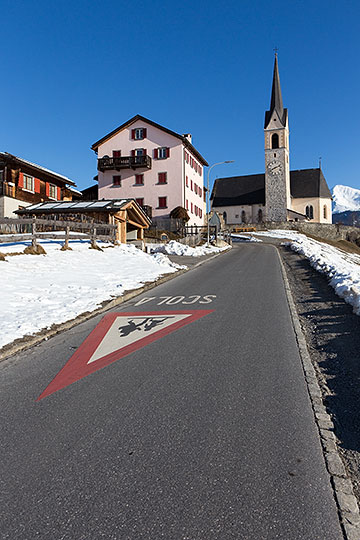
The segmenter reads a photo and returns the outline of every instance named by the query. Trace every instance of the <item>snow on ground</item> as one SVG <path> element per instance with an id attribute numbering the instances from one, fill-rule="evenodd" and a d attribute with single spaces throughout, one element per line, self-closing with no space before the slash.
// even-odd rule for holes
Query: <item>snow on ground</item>
<path id="1" fill-rule="evenodd" d="M 232 233 L 231 236 L 233 240 L 234 241 L 238 241 L 257 242 L 262 242 L 262 240 L 258 238 L 257 238 L 251 234 L 248 235 L 244 234 L 238 234 Z"/>
<path id="2" fill-rule="evenodd" d="M 190 256 L 199 257 L 216 253 L 229 249 L 229 246 L 221 247 L 208 246 L 204 245 L 203 246 L 191 247 L 180 243 L 176 241 L 172 240 L 168 244 L 160 245 L 153 245 L 152 252 L 156 252 L 165 253 L 171 255 Z"/>
<path id="3" fill-rule="evenodd" d="M 47 253 L 46 255 L 20 255 L 7 256 L 5 261 L 0 263 L 0 273 L 2 285 L 0 321 L 0 347 L 28 334 L 32 334 L 40 330 L 76 317 L 83 312 L 95 310 L 104 301 L 122 295 L 125 291 L 137 288 L 149 281 L 154 281 L 164 274 L 175 272 L 178 268 L 187 268 L 171 262 L 164 254 L 149 255 L 130 245 L 119 245 L 114 247 L 110 244 L 97 244 L 104 248 L 103 252 L 89 249 L 89 242 L 84 240 L 70 241 L 71 251 L 59 251 L 64 241 L 50 240 L 41 240 L 41 244 Z M 4 253 L 22 251 L 30 242 L 1 244 L 0 251 Z"/>
<path id="4" fill-rule="evenodd" d="M 255 233 L 256 234 L 276 238 L 292 239 L 288 244 L 291 249 L 305 256 L 309 261 L 312 267 L 321 273 L 327 275 L 330 284 L 334 289 L 337 295 L 353 306 L 354 313 L 360 316 L 360 255 L 348 253 L 342 250 L 324 243 L 309 238 L 305 235 L 295 231 L 277 230 Z"/>

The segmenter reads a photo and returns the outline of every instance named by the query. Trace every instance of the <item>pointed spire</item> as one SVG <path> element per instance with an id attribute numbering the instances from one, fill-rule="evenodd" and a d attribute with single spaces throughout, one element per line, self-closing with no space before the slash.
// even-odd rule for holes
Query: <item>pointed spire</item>
<path id="1" fill-rule="evenodd" d="M 280 80 L 278 68 L 277 52 L 275 52 L 275 57 L 273 77 L 272 89 L 270 109 L 270 115 L 275 109 L 278 114 L 280 119 L 282 120 L 284 111 L 281 91 Z"/>

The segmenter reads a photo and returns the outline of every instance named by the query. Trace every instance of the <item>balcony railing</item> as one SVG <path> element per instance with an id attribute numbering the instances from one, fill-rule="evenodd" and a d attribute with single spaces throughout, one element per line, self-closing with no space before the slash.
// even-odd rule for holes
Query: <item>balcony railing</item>
<path id="1" fill-rule="evenodd" d="M 152 163 L 151 157 L 147 155 L 141 156 L 134 156 L 112 157 L 105 157 L 98 159 L 98 170 L 102 172 L 106 170 L 112 170 L 131 169 L 144 168 L 151 169 Z"/>

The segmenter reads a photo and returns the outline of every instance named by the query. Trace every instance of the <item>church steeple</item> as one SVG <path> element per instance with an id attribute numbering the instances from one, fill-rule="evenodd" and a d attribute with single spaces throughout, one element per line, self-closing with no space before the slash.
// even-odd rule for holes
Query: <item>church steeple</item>
<path id="1" fill-rule="evenodd" d="M 275 54 L 274 70 L 273 75 L 272 92 L 271 96 L 270 113 L 275 109 L 277 112 L 281 119 L 283 115 L 283 104 L 281 90 L 279 73 L 278 69 L 278 65 L 277 54 Z"/>
<path id="2" fill-rule="evenodd" d="M 275 54 L 270 110 L 265 112 L 265 191 L 266 217 L 267 221 L 282 222 L 287 221 L 287 217 L 288 211 L 291 207 L 290 179 L 289 158 L 289 136 L 288 117 L 287 110 L 283 106 L 279 75 L 277 54 Z"/>
<path id="3" fill-rule="evenodd" d="M 275 53 L 274 68 L 273 73 L 272 90 L 271 97 L 270 110 L 265 112 L 265 130 L 276 111 L 278 118 L 283 126 L 286 126 L 287 109 L 284 109 L 283 104 L 279 74 L 277 53 Z"/>

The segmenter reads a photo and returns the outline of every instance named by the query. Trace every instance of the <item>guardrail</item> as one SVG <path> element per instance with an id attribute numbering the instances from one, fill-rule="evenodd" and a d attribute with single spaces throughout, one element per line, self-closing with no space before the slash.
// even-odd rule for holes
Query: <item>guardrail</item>
<path id="1" fill-rule="evenodd" d="M 65 248 L 69 248 L 69 240 L 82 239 L 90 238 L 91 247 L 96 247 L 96 240 L 109 241 L 115 244 L 117 226 L 112 224 L 56 220 L 50 220 L 39 218 L 0 218 L 0 243 L 7 243 L 15 240 L 20 242 L 31 240 L 33 248 L 36 248 L 40 239 L 63 239 Z M 63 235 L 54 233 L 58 229 L 65 234 Z M 10 231 L 4 232 L 4 229 L 10 229 Z M 10 232 L 15 230 L 17 232 Z"/>

